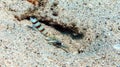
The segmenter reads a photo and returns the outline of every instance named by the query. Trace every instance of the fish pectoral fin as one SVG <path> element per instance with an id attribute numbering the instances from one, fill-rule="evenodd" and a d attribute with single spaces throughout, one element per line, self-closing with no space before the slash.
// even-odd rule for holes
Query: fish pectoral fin
<path id="1" fill-rule="evenodd" d="M 28 28 L 32 29 L 32 26 L 27 25 Z"/>
<path id="2" fill-rule="evenodd" d="M 31 26 L 27 25 L 27 27 L 33 30 L 37 31 L 37 29 L 33 26 Z"/>

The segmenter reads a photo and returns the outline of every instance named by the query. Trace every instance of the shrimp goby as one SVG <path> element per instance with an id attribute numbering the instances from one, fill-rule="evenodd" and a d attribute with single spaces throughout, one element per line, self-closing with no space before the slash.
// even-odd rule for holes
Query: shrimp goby
<path id="1" fill-rule="evenodd" d="M 63 42 L 58 39 L 53 35 L 49 32 L 48 34 L 48 32 L 44 27 L 41 22 L 39 22 L 37 18 L 33 16 L 32 15 L 29 19 L 32 23 L 32 25 L 33 23 L 32 28 L 39 31 L 45 36 L 46 36 L 46 41 L 48 41 L 48 44 L 51 44 L 58 48 L 62 48 L 64 51 L 69 52 L 65 49 L 68 48 L 64 43 L 63 45 Z"/>
<path id="2" fill-rule="evenodd" d="M 47 36 L 48 34 L 48 33 L 44 27 L 41 23 L 41 22 L 38 21 L 36 17 L 32 16 L 31 15 L 30 20 L 32 23 L 33 24 L 32 27 L 36 30 L 40 31 L 43 35 Z"/>

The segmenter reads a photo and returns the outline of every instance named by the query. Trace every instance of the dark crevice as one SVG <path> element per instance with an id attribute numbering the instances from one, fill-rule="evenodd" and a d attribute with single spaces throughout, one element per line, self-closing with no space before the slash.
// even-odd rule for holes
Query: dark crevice
<path id="1" fill-rule="evenodd" d="M 68 26 L 65 24 L 58 24 L 57 20 L 56 22 L 54 21 L 52 20 L 54 19 L 46 19 L 45 17 L 41 17 L 43 18 L 39 20 L 40 22 L 48 26 L 50 26 L 54 28 L 58 31 L 62 33 L 63 34 L 69 35 L 74 39 L 81 39 L 85 36 L 84 35 L 81 31 L 80 33 L 78 29 L 79 28 L 75 27 L 74 23 L 72 26 Z M 28 19 L 29 21 L 29 18 L 25 18 Z M 34 17 L 33 15 L 32 17 Z"/>
<path id="2" fill-rule="evenodd" d="M 85 36 L 84 35 L 81 31 L 79 34 L 78 29 L 79 28 L 73 27 L 71 27 L 64 24 L 61 25 L 56 22 L 54 22 L 51 20 L 52 21 L 44 20 L 40 20 L 40 22 L 45 24 L 46 25 L 50 26 L 54 28 L 63 34 L 69 35 L 74 39 L 81 39 Z M 53 22 L 53 24 L 49 23 L 52 22 Z"/>

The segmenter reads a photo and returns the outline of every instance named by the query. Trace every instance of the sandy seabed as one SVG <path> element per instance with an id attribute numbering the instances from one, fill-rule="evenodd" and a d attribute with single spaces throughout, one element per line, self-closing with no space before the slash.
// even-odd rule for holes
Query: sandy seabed
<path id="1" fill-rule="evenodd" d="M 36 2 L 30 2 L 30 0 L 0 0 L 0 67 L 120 67 L 120 0 L 67 0 L 32 0 Z M 31 22 L 25 18 L 30 16 L 36 16 L 42 23 L 45 28 L 46 29 L 54 35 L 69 47 L 68 53 L 67 53 L 63 50 L 52 45 L 49 45 L 47 41 L 45 40 L 45 36 L 39 32 L 29 28 L 27 27 L 32 25 Z M 81 34 L 79 35 L 76 34 Z"/>

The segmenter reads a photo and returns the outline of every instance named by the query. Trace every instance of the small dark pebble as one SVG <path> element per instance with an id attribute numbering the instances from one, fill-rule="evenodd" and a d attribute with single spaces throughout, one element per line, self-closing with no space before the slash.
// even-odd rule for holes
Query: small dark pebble
<path id="1" fill-rule="evenodd" d="M 120 26 L 118 26 L 118 30 L 120 30 Z"/>

